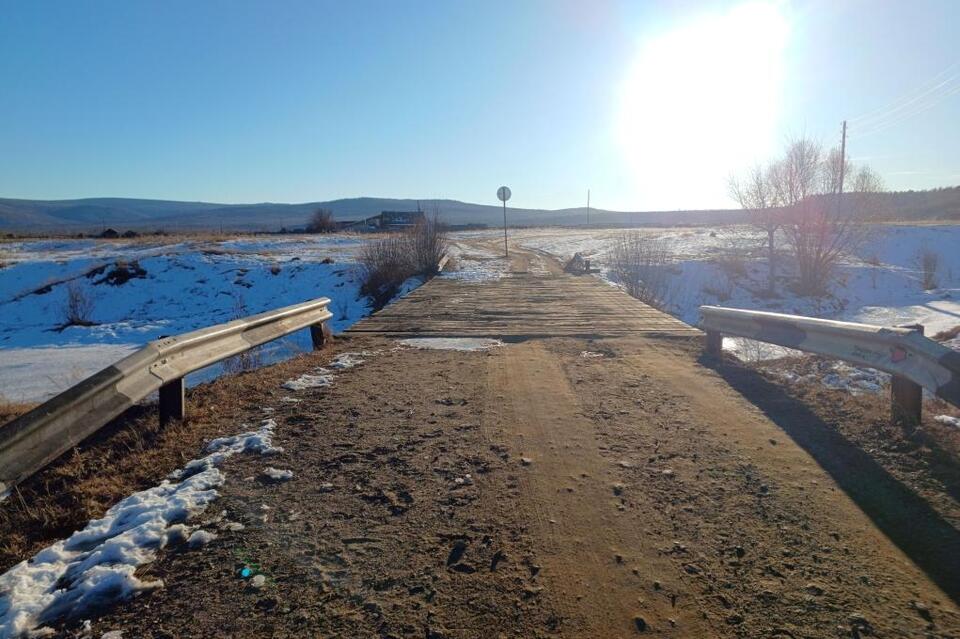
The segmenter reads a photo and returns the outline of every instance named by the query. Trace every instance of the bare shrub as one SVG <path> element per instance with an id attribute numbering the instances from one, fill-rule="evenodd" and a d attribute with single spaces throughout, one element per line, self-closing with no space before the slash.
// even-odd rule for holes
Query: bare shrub
<path id="1" fill-rule="evenodd" d="M 416 273 L 428 276 L 436 275 L 439 271 L 438 266 L 440 261 L 448 251 L 448 243 L 444 224 L 440 221 L 438 213 L 435 212 L 429 216 L 424 216 L 410 229 L 404 232 L 403 236 L 409 247 Z"/>
<path id="2" fill-rule="evenodd" d="M 628 294 L 656 308 L 663 310 L 668 304 L 671 291 L 672 277 L 671 271 L 672 257 L 663 241 L 636 231 L 621 234 L 615 239 L 610 253 L 609 266 L 617 282 L 622 285 Z"/>
<path id="3" fill-rule="evenodd" d="M 933 339 L 937 341 L 946 341 L 954 339 L 960 336 L 960 325 L 957 325 L 949 329 L 941 331 L 933 335 Z"/>
<path id="4" fill-rule="evenodd" d="M 938 287 L 938 275 L 940 260 L 939 254 L 932 250 L 926 247 L 922 247 L 918 252 L 916 258 L 916 262 L 922 277 L 922 284 L 923 290 L 930 290 Z"/>
<path id="5" fill-rule="evenodd" d="M 396 293 L 403 281 L 414 274 L 414 267 L 404 239 L 401 235 L 392 235 L 387 237 L 380 238 L 363 245 L 358 255 L 358 260 L 361 266 L 362 275 L 361 293 L 370 297 L 373 301 L 375 307 L 380 308 L 388 302 Z"/>
<path id="6" fill-rule="evenodd" d="M 395 296 L 403 282 L 416 275 L 431 277 L 438 273 L 438 263 L 448 250 L 446 232 L 438 217 L 435 213 L 400 233 L 377 239 L 364 245 L 358 255 L 362 278 L 361 293 L 370 297 L 376 308 L 381 308 Z"/>
<path id="7" fill-rule="evenodd" d="M 320 208 L 313 212 L 305 230 L 310 233 L 332 233 L 336 231 L 336 223 L 332 212 L 328 209 Z"/>
<path id="8" fill-rule="evenodd" d="M 61 329 L 71 326 L 91 326 L 95 324 L 92 319 L 95 306 L 95 301 L 93 296 L 83 284 L 72 279 L 66 285 L 66 295 L 61 310 L 62 321 Z"/>

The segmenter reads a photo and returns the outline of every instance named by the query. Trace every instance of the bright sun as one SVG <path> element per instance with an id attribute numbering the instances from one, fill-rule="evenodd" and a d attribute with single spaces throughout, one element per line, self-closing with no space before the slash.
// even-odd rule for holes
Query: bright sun
<path id="1" fill-rule="evenodd" d="M 647 209 L 705 208 L 723 206 L 726 201 L 726 180 L 732 172 L 746 168 L 773 151 L 780 108 L 780 96 L 784 73 L 784 49 L 789 27 L 778 2 L 757 2 L 740 5 L 722 14 L 706 16 L 644 43 L 623 87 L 616 134 L 631 172 L 632 192 L 638 204 Z"/>

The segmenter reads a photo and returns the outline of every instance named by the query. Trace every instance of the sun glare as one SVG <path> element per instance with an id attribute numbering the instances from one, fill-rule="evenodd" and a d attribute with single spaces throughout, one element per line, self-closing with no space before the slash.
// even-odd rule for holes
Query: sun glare
<path id="1" fill-rule="evenodd" d="M 772 150 L 779 115 L 788 22 L 777 2 L 760 2 L 740 5 L 724 13 L 701 17 L 642 44 L 641 50 L 624 83 L 615 133 L 631 171 L 634 198 L 642 208 L 665 209 L 714 207 L 725 200 L 727 175 L 756 161 Z"/>

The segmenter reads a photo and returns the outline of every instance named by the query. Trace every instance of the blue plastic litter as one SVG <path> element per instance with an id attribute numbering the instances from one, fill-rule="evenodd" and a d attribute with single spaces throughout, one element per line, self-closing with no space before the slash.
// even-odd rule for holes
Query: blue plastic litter
<path id="1" fill-rule="evenodd" d="M 253 573 L 252 569 L 248 567 L 243 567 L 240 572 L 240 576 L 245 579 L 250 578 L 253 574 Z"/>

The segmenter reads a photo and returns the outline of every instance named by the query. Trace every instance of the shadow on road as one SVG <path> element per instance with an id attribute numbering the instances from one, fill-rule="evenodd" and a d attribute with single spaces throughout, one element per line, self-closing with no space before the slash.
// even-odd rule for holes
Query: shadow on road
<path id="1" fill-rule="evenodd" d="M 760 409 L 813 457 L 886 535 L 956 603 L 960 603 L 960 532 L 940 515 L 920 496 L 893 476 L 864 451 L 822 420 L 804 403 L 790 396 L 781 388 L 749 368 L 726 362 L 718 368 L 716 360 L 703 357 L 700 363 L 717 371 L 735 390 Z"/>

